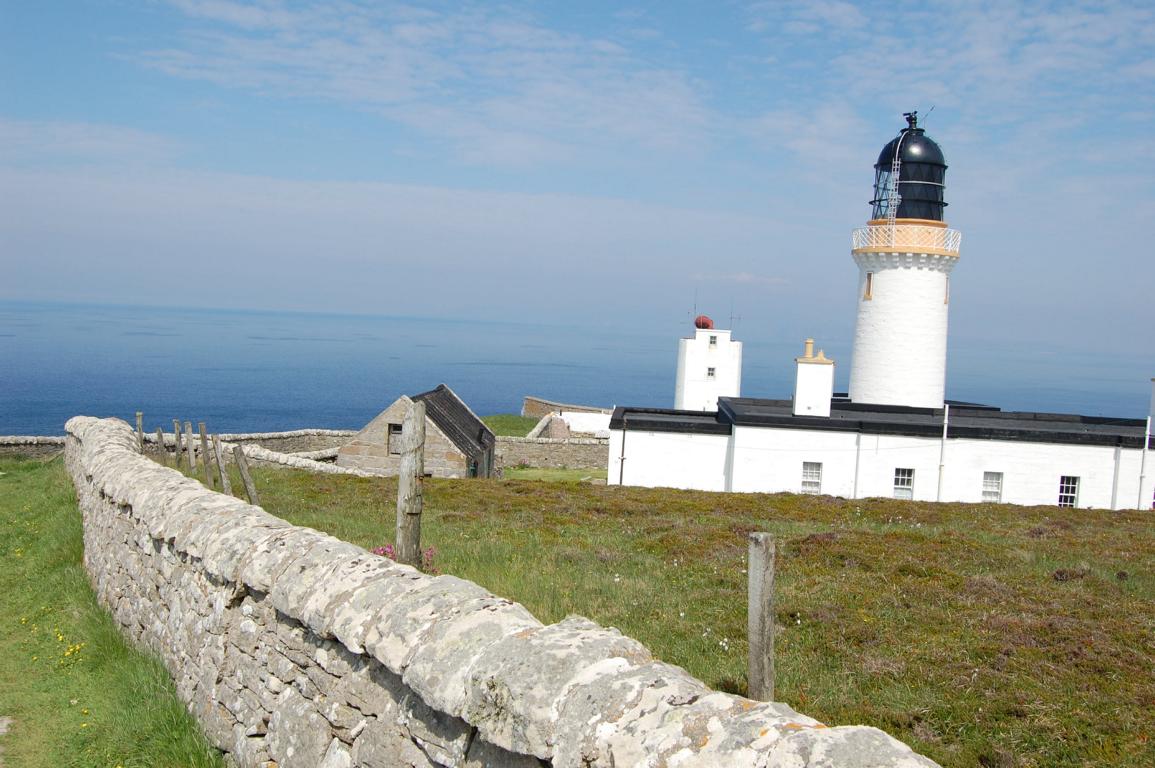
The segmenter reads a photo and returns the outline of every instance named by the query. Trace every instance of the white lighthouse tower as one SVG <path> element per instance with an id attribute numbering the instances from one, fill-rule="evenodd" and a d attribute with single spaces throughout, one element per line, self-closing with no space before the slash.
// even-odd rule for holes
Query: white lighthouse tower
<path id="1" fill-rule="evenodd" d="M 849 389 L 851 402 L 936 408 L 944 405 L 950 273 L 958 261 L 961 233 L 948 228 L 943 216 L 946 162 L 940 147 L 917 126 L 917 112 L 905 114 L 909 126 L 884 147 L 877 161 L 873 215 L 867 226 L 852 232 L 852 255 L 859 268 L 858 307 Z"/>
<path id="2" fill-rule="evenodd" d="M 713 321 L 707 315 L 699 315 L 695 320 L 695 336 L 679 339 L 674 409 L 683 410 L 716 411 L 719 396 L 736 397 L 740 395 L 741 377 L 742 343 L 731 339 L 731 330 L 715 330 Z"/>

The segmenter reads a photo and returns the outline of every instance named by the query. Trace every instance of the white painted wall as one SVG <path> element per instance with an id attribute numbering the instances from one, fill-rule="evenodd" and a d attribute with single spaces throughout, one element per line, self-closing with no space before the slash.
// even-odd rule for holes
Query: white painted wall
<path id="1" fill-rule="evenodd" d="M 859 268 L 858 307 L 848 396 L 853 402 L 942 408 L 944 400 L 948 315 L 948 279 L 957 257 L 910 253 L 854 253 Z M 866 298 L 867 276 L 872 273 L 870 298 Z"/>
<path id="2" fill-rule="evenodd" d="M 679 339 L 674 408 L 682 410 L 716 411 L 718 398 L 722 396 L 736 397 L 740 395 L 742 354 L 742 343 L 731 339 L 731 331 L 714 329 L 695 329 L 694 337 Z M 712 379 L 708 374 L 710 368 L 715 369 Z M 710 337 L 716 338 L 716 344 L 710 344 Z"/>
<path id="3" fill-rule="evenodd" d="M 609 435 L 610 413 L 599 413 L 568 411 L 563 410 L 560 415 L 562 419 L 572 432 L 591 433 L 599 437 L 605 437 Z"/>
<path id="4" fill-rule="evenodd" d="M 729 435 L 699 435 L 628 430 L 625 434 L 625 461 L 622 460 L 623 430 L 612 430 L 610 439 L 607 483 L 648 487 L 663 487 L 717 491 L 725 490 L 725 466 Z"/>
<path id="5" fill-rule="evenodd" d="M 803 461 L 822 463 L 822 493 L 850 498 L 893 497 L 895 468 L 915 469 L 913 499 L 933 502 L 938 496 L 940 439 L 843 432 L 735 426 L 732 437 L 629 432 L 625 484 L 745 492 L 800 492 Z M 950 438 L 946 445 L 942 501 L 982 502 L 983 472 L 1003 472 L 1002 502 L 1027 505 L 1056 505 L 1061 475 L 1080 477 L 1078 507 L 1134 509 L 1139 499 L 1140 449 L 1093 446 Z M 610 432 L 610 482 L 616 484 L 621 431 Z M 1150 509 L 1155 491 L 1155 477 L 1147 477 L 1142 490 L 1143 508 Z"/>
<path id="6" fill-rule="evenodd" d="M 825 363 L 808 362 L 799 358 L 796 362 L 796 384 L 794 392 L 793 414 L 798 415 L 829 417 L 833 392 L 835 367 L 833 362 Z"/>

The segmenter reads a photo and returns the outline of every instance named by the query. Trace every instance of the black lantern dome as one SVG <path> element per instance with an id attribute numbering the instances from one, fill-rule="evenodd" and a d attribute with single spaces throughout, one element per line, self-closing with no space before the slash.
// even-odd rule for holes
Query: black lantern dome
<path id="1" fill-rule="evenodd" d="M 891 218 L 891 208 L 897 201 L 897 209 L 893 214 L 894 218 L 910 218 L 943 221 L 943 210 L 947 204 L 944 199 L 946 163 L 941 148 L 917 126 L 917 112 L 904 113 L 909 125 L 882 149 L 875 167 L 876 171 L 872 220 Z"/>

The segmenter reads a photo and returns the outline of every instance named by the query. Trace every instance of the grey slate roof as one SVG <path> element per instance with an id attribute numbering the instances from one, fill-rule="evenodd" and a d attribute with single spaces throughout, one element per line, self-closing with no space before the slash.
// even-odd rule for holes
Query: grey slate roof
<path id="1" fill-rule="evenodd" d="M 790 400 L 722 397 L 717 412 L 690 412 L 665 409 L 617 408 L 611 420 L 611 429 L 628 429 L 690 433 L 729 434 L 733 426 L 759 426 L 779 428 L 935 437 L 942 435 L 944 410 L 853 403 L 837 398 L 833 399 L 830 417 L 794 416 Z M 1145 420 L 1029 412 L 1005 412 L 993 407 L 960 403 L 951 404 L 947 437 L 1033 442 L 1120 446 L 1127 448 L 1142 448 Z M 1155 448 L 1154 437 L 1149 446 Z"/>
<path id="2" fill-rule="evenodd" d="M 470 457 L 475 457 L 488 451 L 495 445 L 496 439 L 494 434 L 447 385 L 441 384 L 433 390 L 411 396 L 411 400 L 425 402 L 427 417 L 464 453 Z"/>

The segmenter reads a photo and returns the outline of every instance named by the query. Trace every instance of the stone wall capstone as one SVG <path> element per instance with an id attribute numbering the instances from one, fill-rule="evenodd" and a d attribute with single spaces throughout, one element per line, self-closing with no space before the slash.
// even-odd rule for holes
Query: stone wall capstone
<path id="1" fill-rule="evenodd" d="M 84 524 L 84 564 L 99 600 L 133 641 L 159 655 L 211 741 L 241 767 L 328 768 L 404 766 L 589 768 L 639 766 L 858 766 L 924 768 L 935 764 L 875 728 L 826 727 L 780 703 L 760 703 L 713 691 L 680 669 L 654 660 L 640 643 L 578 616 L 545 627 L 521 606 L 454 576 L 428 576 L 311 529 L 293 526 L 261 509 L 215 492 L 138 454 L 132 429 L 120 420 L 77 417 L 67 423 L 66 463 L 75 484 Z"/>

